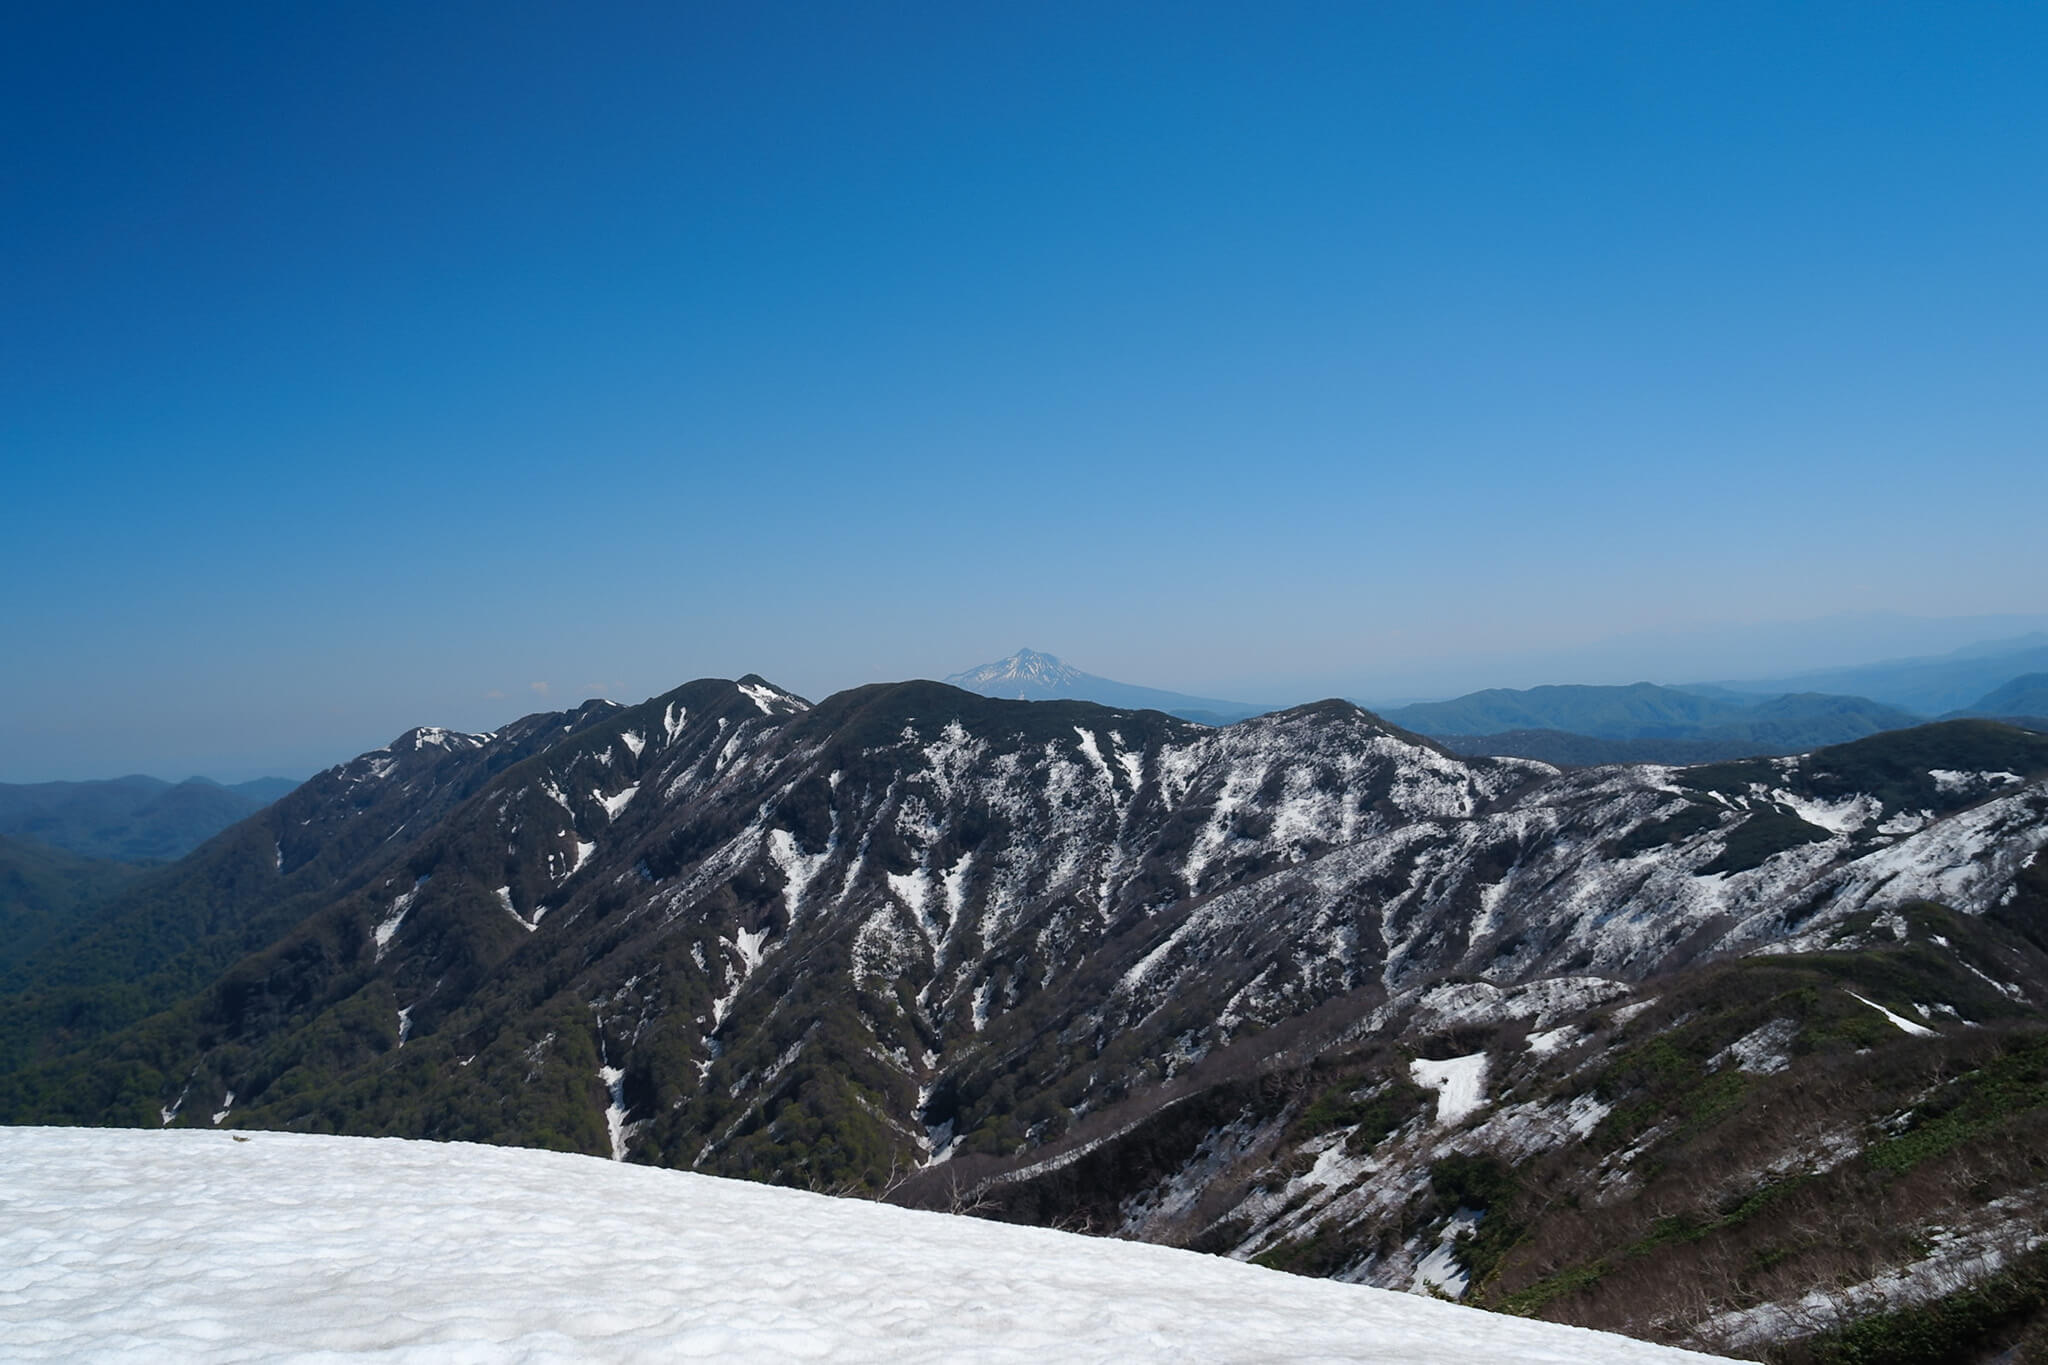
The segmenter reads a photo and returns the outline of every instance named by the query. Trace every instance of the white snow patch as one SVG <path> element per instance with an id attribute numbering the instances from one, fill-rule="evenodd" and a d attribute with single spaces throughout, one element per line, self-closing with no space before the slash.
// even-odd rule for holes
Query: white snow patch
<path id="1" fill-rule="evenodd" d="M 1625 1338 L 1281 1272 L 1177 1249 L 936 1214 L 582 1156 L 464 1144 L 271 1133 L 0 1128 L 0 1169 L 7 1169 L 10 1217 L 0 1223 L 0 1263 L 9 1266 L 7 1353 L 16 1361 L 170 1357 L 198 1365 L 251 1358 L 537 1360 L 799 1359 L 1020 1362 L 1053 1359 L 1186 1362 L 1289 1358 L 1440 1365 L 1499 1360 L 1578 1365 L 1709 1359 Z"/>
<path id="2" fill-rule="evenodd" d="M 598 846 L 595 841 L 586 841 L 578 840 L 576 844 L 576 856 L 570 870 L 570 876 L 580 870 L 587 862 Z"/>
<path id="3" fill-rule="evenodd" d="M 211 1117 L 211 1123 L 217 1127 L 231 1112 L 235 1097 L 235 1092 L 230 1089 L 225 1092 L 221 1109 L 213 1113 Z"/>
<path id="4" fill-rule="evenodd" d="M 1097 770 L 1105 779 L 1109 779 L 1109 767 L 1100 749 L 1096 735 L 1091 731 L 1079 726 L 1073 727 L 1078 739 L 1078 747 L 1093 768 Z"/>
<path id="5" fill-rule="evenodd" d="M 1911 1035 L 1925 1037 L 1938 1036 L 1935 1030 L 1914 1022 L 1853 991 L 1848 991 L 1844 988 L 1846 993 L 1880 1013 L 1901 1030 Z"/>
<path id="6" fill-rule="evenodd" d="M 428 878 L 423 876 L 416 880 L 411 889 L 395 898 L 385 918 L 373 928 L 374 960 L 381 960 L 392 940 Z"/>
<path id="7" fill-rule="evenodd" d="M 1441 1125 L 1455 1124 L 1485 1105 L 1485 1084 L 1488 1068 L 1488 1056 L 1483 1053 L 1438 1061 L 1418 1059 L 1411 1063 L 1411 1076 L 1419 1086 L 1438 1091 L 1437 1122 Z"/>
<path id="8" fill-rule="evenodd" d="M 626 731 L 621 733 L 620 740 L 633 754 L 636 759 L 642 754 L 645 746 L 645 739 L 640 733 L 633 731 Z"/>
<path id="9" fill-rule="evenodd" d="M 1526 1036 L 1525 1045 L 1527 1051 L 1538 1057 L 1548 1056 L 1573 1042 L 1578 1032 L 1575 1026 L 1566 1025 L 1546 1031 L 1532 1032 Z"/>
<path id="10" fill-rule="evenodd" d="M 614 795 L 606 796 L 599 792 L 593 791 L 593 796 L 605 809 L 609 819 L 615 819 L 619 812 L 637 795 L 641 785 L 637 782 Z"/>

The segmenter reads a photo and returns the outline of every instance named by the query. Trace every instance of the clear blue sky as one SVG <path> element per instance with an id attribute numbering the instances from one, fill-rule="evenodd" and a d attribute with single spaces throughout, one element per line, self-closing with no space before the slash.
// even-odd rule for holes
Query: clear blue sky
<path id="1" fill-rule="evenodd" d="M 112 5 L 12 3 L 0 19 L 0 603 L 0 781 L 126 772 L 305 773 L 423 721 L 477 728 L 599 691 L 633 701 L 693 676 L 757 671 L 812 695 L 871 679 L 944 674 L 1027 643 L 1129 681 L 1263 701 L 1389 687 L 1459 656 L 1511 657 L 1624 635 L 1881 611 L 1937 616 L 2048 612 L 2048 7 L 2037 4 L 645 4 Z"/>

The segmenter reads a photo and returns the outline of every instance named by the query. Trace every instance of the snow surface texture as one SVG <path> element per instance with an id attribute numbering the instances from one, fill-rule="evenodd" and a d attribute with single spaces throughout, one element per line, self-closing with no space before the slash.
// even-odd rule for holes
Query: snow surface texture
<path id="1" fill-rule="evenodd" d="M 1174 1249 L 1012 1226 L 547 1152 L 409 1141 L 281 1134 L 0 1128 L 0 1335 L 10 1360 L 268 1360 L 295 1354 L 416 1361 L 763 1359 L 906 1360 L 1365 1360 L 1429 1364 L 1494 1360 L 1591 1365 L 1710 1357 L 1405 1295 L 1295 1276 Z"/>

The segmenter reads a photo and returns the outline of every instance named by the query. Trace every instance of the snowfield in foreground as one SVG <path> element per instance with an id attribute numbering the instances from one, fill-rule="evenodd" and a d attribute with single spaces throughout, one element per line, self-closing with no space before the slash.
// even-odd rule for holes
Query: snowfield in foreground
<path id="1" fill-rule="evenodd" d="M 266 1133 L 0 1128 L 0 1337 L 10 1360 L 381 1358 L 418 1361 L 759 1359 L 910 1360 L 1274 1360 L 1621 1362 L 1708 1359 L 1610 1335 L 1505 1317 L 1424 1298 L 1292 1276 L 1196 1253 L 960 1218 L 568 1155 L 470 1145 Z"/>

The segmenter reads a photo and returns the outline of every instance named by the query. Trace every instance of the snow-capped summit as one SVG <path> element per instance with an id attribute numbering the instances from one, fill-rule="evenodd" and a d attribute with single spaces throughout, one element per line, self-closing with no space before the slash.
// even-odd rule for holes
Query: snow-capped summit
<path id="1" fill-rule="evenodd" d="M 985 695 L 1021 700 L 1080 695 L 1088 682 L 1096 680 L 1053 655 L 1024 647 L 1004 659 L 965 670 L 943 679 L 949 684 Z"/>

